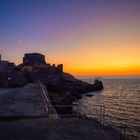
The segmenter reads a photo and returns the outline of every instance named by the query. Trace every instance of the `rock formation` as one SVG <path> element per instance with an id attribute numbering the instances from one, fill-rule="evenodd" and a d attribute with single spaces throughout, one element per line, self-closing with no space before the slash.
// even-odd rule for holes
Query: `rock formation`
<path id="1" fill-rule="evenodd" d="M 96 79 L 94 83 L 92 84 L 87 83 L 77 79 L 73 76 L 67 73 L 63 73 L 63 64 L 61 64 L 57 66 L 46 63 L 44 55 L 36 53 L 32 53 L 30 54 L 25 54 L 24 58 L 23 59 L 23 63 L 17 66 L 13 67 L 11 68 L 13 69 L 6 68 L 4 71 L 0 71 L 0 87 L 22 87 L 27 84 L 30 83 L 35 83 L 39 81 L 41 81 L 47 88 L 50 94 L 50 97 L 52 104 L 63 105 L 72 105 L 73 102 L 78 99 L 81 99 L 83 94 L 87 92 L 95 91 L 99 91 L 103 89 L 103 85 L 102 82 Z M 72 113 L 72 107 L 68 107 L 62 108 L 64 109 L 57 107 L 59 108 L 56 108 L 59 114 L 70 113 Z M 56 94 L 51 94 L 53 92 Z"/>
<path id="2" fill-rule="evenodd" d="M 42 81 L 40 82 L 44 83 L 49 91 L 64 92 L 71 93 L 71 95 L 75 95 L 76 98 L 80 98 L 80 94 L 81 94 L 92 91 L 99 91 L 103 89 L 103 85 L 101 81 L 97 80 L 96 79 L 94 84 L 90 84 L 82 81 L 75 78 L 71 75 L 63 72 L 63 64 L 61 64 L 57 66 L 54 65 L 56 64 L 51 65 L 45 61 L 45 56 L 41 54 L 37 53 L 27 53 L 23 58 L 23 63 L 15 67 L 14 68 L 13 70 L 0 75 L 0 86 L 4 85 L 17 87 L 19 86 L 23 86 L 28 83 L 33 82 Z M 10 80 L 8 80 L 8 77 L 10 77 Z M 4 84 L 1 83 L 4 81 Z"/>

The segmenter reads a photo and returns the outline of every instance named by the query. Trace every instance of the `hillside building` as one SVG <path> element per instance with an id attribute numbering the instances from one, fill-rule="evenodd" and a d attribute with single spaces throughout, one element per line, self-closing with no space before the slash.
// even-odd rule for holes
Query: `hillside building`
<path id="1" fill-rule="evenodd" d="M 1 54 L 0 57 L 0 71 L 10 70 L 14 68 L 15 68 L 15 64 L 8 61 L 1 60 Z"/>
<path id="2" fill-rule="evenodd" d="M 45 57 L 44 55 L 37 53 L 29 53 L 25 54 L 25 56 L 23 58 L 23 63 L 26 64 L 37 65 L 41 65 L 44 64 L 42 65 L 46 64 Z"/>
<path id="3" fill-rule="evenodd" d="M 52 74 L 58 74 L 63 72 L 63 64 L 60 64 L 56 66 L 55 64 L 50 65 L 49 63 L 46 63 L 45 58 L 45 56 L 41 54 L 37 53 L 28 53 L 24 55 L 23 60 L 23 64 L 28 65 L 34 66 L 35 67 L 35 71 L 45 71 L 45 73 Z"/>

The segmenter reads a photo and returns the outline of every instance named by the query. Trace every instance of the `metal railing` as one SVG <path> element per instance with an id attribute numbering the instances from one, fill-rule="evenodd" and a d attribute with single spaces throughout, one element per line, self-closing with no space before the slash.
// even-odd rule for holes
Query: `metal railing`
<path id="1" fill-rule="evenodd" d="M 105 106 L 103 105 L 91 105 L 95 107 L 96 107 L 95 113 L 94 115 L 90 114 L 87 114 L 87 113 L 82 110 L 84 110 L 83 107 L 85 107 L 85 110 L 88 106 L 85 105 L 81 107 L 79 104 L 74 104 L 72 105 L 54 105 L 52 106 L 56 109 L 57 113 L 61 116 L 59 117 L 76 117 L 77 119 L 79 118 L 83 118 L 87 117 L 85 118 L 90 118 L 98 120 L 102 125 L 104 125 L 105 115 Z M 95 114 L 99 113 L 98 114 L 98 115 Z"/>
<path id="2" fill-rule="evenodd" d="M 73 117 L 76 121 L 80 122 L 80 119 L 83 118 L 89 118 L 94 119 L 98 121 L 103 125 L 107 125 L 105 124 L 106 114 L 106 109 L 105 105 L 82 105 L 82 106 L 79 104 L 75 104 L 73 105 L 53 105 L 54 107 L 57 111 L 61 118 L 62 117 Z M 118 131 L 120 135 L 120 140 L 125 140 L 126 138 L 126 128 L 125 124 L 121 122 L 118 128 L 119 128 Z M 93 108 L 93 112 L 92 113 L 88 113 L 87 114 L 89 106 Z M 62 109 L 62 112 L 64 108 L 64 111 L 65 112 L 65 108 L 67 111 L 68 112 L 64 113 L 63 112 L 59 113 L 59 109 Z M 71 109 L 73 110 L 69 112 L 68 110 L 72 110 Z M 51 120 L 53 121 L 53 117 Z M 85 112 L 83 111 L 86 110 Z"/>
<path id="3" fill-rule="evenodd" d="M 76 103 L 72 105 L 52 105 L 50 102 L 50 98 L 49 100 L 47 89 L 45 90 L 41 82 L 39 82 L 40 89 L 42 98 L 44 103 L 47 116 L 48 121 L 50 121 L 52 122 L 58 118 L 58 114 L 61 117 L 71 117 L 75 118 L 75 120 L 80 122 L 80 118 L 90 118 L 94 119 L 98 121 L 103 125 L 105 125 L 106 115 L 106 109 L 105 105 L 91 105 L 87 104 L 83 105 Z M 119 127 L 120 136 L 120 140 L 125 140 L 126 138 L 126 127 L 124 123 L 121 123 L 124 121 L 122 121 L 119 126 L 118 129 Z M 92 113 L 91 111 L 92 109 Z"/>
<path id="4" fill-rule="evenodd" d="M 125 140 L 126 138 L 126 128 L 125 124 L 121 122 L 120 125 L 120 140 Z"/>
<path id="5" fill-rule="evenodd" d="M 48 119 L 53 119 L 56 118 L 54 119 L 58 118 L 58 115 L 55 109 L 51 103 L 48 95 L 48 91 L 47 90 L 45 86 L 44 88 L 44 85 L 39 81 L 38 83 L 40 88 L 40 92 L 42 97 L 45 108 L 46 116 Z"/>

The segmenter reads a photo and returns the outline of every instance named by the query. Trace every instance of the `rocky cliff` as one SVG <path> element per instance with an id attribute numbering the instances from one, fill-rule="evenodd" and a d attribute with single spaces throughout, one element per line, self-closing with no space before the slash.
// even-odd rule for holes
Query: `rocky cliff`
<path id="1" fill-rule="evenodd" d="M 71 74 L 65 73 L 63 71 L 63 65 L 61 64 L 57 66 L 54 65 L 56 64 L 51 65 L 47 63 L 46 63 L 44 55 L 36 53 L 30 53 L 25 55 L 23 59 L 23 63 L 17 66 L 11 71 L 5 71 L 1 73 L 0 78 L 0 86 L 6 86 L 10 87 L 12 86 L 16 87 L 23 86 L 28 83 L 40 81 L 44 84 L 45 84 L 47 88 L 49 91 L 62 92 L 66 92 L 79 96 L 79 94 L 81 94 L 92 91 L 99 91 L 103 89 L 103 85 L 101 81 L 97 80 L 95 80 L 95 83 L 91 84 L 87 83 L 77 79 L 73 76 Z"/>

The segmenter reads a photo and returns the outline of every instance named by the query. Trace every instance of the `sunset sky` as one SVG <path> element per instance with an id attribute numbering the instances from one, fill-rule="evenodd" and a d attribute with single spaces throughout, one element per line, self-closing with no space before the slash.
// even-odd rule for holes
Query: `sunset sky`
<path id="1" fill-rule="evenodd" d="M 21 63 L 24 53 L 31 52 L 38 52 L 44 54 L 48 63 L 53 63 L 57 64 L 62 63 L 64 64 L 64 71 L 76 75 L 110 76 L 140 76 L 140 0 L 0 0 L 0 52 L 4 60 L 9 60 L 14 62 L 17 64 Z"/>

